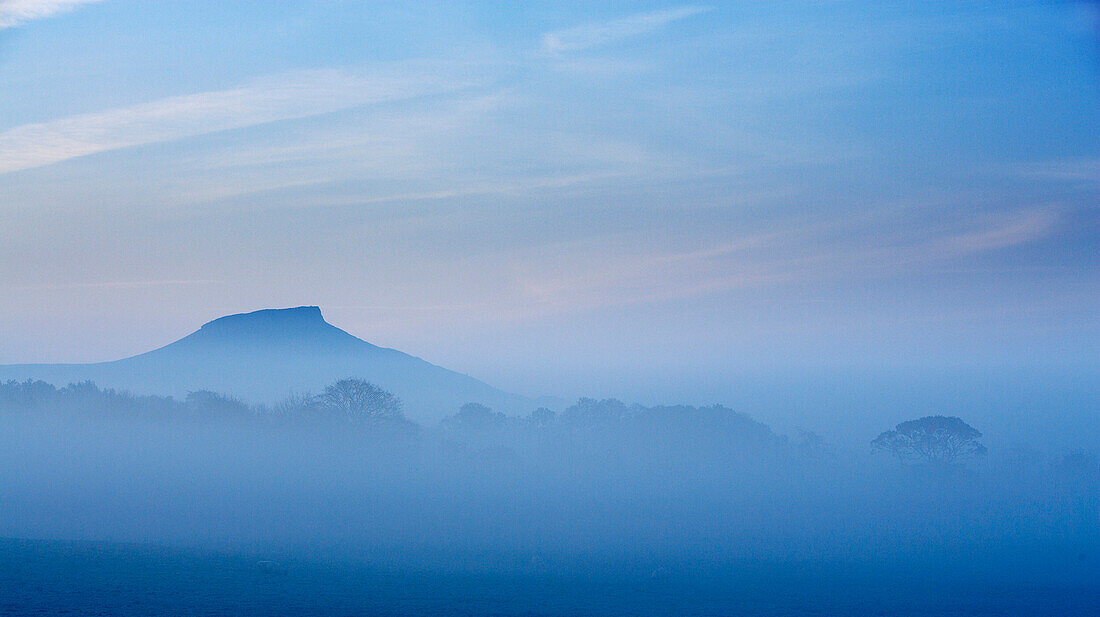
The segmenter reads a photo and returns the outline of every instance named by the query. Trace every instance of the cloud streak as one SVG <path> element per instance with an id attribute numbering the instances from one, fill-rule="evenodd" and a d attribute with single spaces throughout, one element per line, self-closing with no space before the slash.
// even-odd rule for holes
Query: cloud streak
<path id="1" fill-rule="evenodd" d="M 12 289 L 25 291 L 36 290 L 44 290 L 48 291 L 78 289 L 126 289 L 156 287 L 222 284 L 223 281 L 207 279 L 169 279 L 165 280 L 115 281 L 81 283 L 29 285 L 13 287 Z"/>
<path id="2" fill-rule="evenodd" d="M 577 264 L 566 274 L 533 273 L 522 276 L 516 284 L 526 301 L 545 313 L 568 312 L 621 305 L 635 305 L 724 293 L 746 288 L 806 284 L 866 277 L 894 277 L 922 271 L 974 255 L 1022 245 L 1050 237 L 1060 220 L 1057 215 L 1049 210 L 1036 209 L 1007 213 L 982 221 L 957 221 L 934 237 L 913 241 L 902 234 L 887 241 L 858 237 L 854 247 L 845 240 L 844 224 L 839 222 L 841 237 L 831 237 L 829 225 L 810 225 L 752 233 L 720 244 L 679 252 L 620 255 L 608 255 L 586 260 L 588 267 Z"/>
<path id="3" fill-rule="evenodd" d="M 713 7 L 687 6 L 677 8 L 641 13 L 610 21 L 588 24 L 566 29 L 545 33 L 542 40 L 544 50 L 551 53 L 557 53 L 582 50 L 653 32 L 671 23 L 712 10 Z"/>
<path id="4" fill-rule="evenodd" d="M 295 71 L 261 79 L 237 88 L 172 97 L 151 102 L 40 123 L 18 126 L 0 134 L 0 174 L 43 166 L 74 158 L 106 151 L 161 142 L 277 121 L 308 117 L 359 106 L 451 92 L 478 83 L 478 79 L 468 75 L 453 75 L 454 65 L 443 63 L 402 63 L 370 71 L 316 70 Z"/>
<path id="5" fill-rule="evenodd" d="M 1084 186 L 1094 186 L 1100 183 L 1100 158 L 1068 158 L 1068 159 L 1049 161 L 1022 166 L 1018 166 L 1016 170 L 1027 177 L 1049 179 L 1077 184 Z"/>
<path id="6" fill-rule="evenodd" d="M 82 5 L 96 3 L 103 0 L 0 0 L 0 30 L 15 27 L 33 20 L 45 18 L 74 10 Z"/>

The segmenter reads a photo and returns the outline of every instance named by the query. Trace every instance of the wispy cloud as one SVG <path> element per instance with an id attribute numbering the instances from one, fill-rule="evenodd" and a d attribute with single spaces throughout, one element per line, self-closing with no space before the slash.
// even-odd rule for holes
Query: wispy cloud
<path id="1" fill-rule="evenodd" d="M 484 183 L 457 188 L 432 191 L 387 194 L 374 196 L 362 196 L 339 198 L 322 197 L 306 202 L 306 205 L 319 206 L 333 206 L 364 205 L 380 203 L 446 200 L 462 197 L 485 195 L 524 194 L 544 190 L 561 189 L 574 186 L 592 184 L 639 175 L 631 172 L 618 171 L 613 172 L 567 175 L 540 176 L 507 182 Z"/>
<path id="2" fill-rule="evenodd" d="M 79 283 L 30 285 L 13 287 L 12 289 L 21 290 L 47 290 L 92 289 L 125 289 L 157 287 L 186 286 L 220 284 L 224 281 L 205 279 L 168 279 L 166 280 L 113 281 Z"/>
<path id="3" fill-rule="evenodd" d="M 623 39 L 653 32 L 670 23 L 712 10 L 712 7 L 694 6 L 686 6 L 677 8 L 641 13 L 614 20 L 583 25 L 566 29 L 545 33 L 542 40 L 544 50 L 553 53 L 581 50 L 602 45 Z"/>
<path id="4" fill-rule="evenodd" d="M 830 224 L 808 224 L 750 233 L 723 243 L 685 251 L 603 256 L 574 264 L 568 274 L 535 272 L 541 265 L 532 263 L 516 282 L 527 311 L 566 312 L 619 305 L 633 305 L 725 293 L 741 289 L 824 282 L 848 278 L 904 276 L 915 271 L 927 272 L 934 266 L 950 264 L 972 255 L 1027 244 L 1051 236 L 1060 218 L 1051 211 L 1036 209 L 1003 214 L 980 221 L 957 220 L 932 237 L 912 240 L 902 231 L 890 237 L 857 237 L 840 221 Z"/>
<path id="5" fill-rule="evenodd" d="M 402 63 L 368 71 L 318 70 L 297 71 L 264 78 L 234 89 L 197 93 L 41 123 L 18 126 L 0 134 L 0 173 L 28 169 L 105 151 L 171 140 L 276 121 L 313 116 L 368 104 L 407 99 L 453 91 L 477 83 L 478 79 L 450 64 L 430 63 Z"/>
<path id="6" fill-rule="evenodd" d="M 1048 161 L 1021 166 L 1017 166 L 1016 170 L 1026 176 L 1043 178 L 1075 183 L 1087 186 L 1094 186 L 1100 183 L 1100 158 L 1067 158 L 1067 159 Z"/>
<path id="7" fill-rule="evenodd" d="M 75 9 L 82 5 L 95 3 L 103 0 L 0 0 L 0 29 L 15 27 L 32 20 L 45 18 L 53 15 L 70 11 Z"/>
<path id="8" fill-rule="evenodd" d="M 981 229 L 957 233 L 927 246 L 927 254 L 929 258 L 948 258 L 1004 248 L 1032 242 L 1049 235 L 1055 227 L 1059 220 L 1054 212 L 1042 210 L 1035 210 L 1005 214 L 991 224 Z"/>

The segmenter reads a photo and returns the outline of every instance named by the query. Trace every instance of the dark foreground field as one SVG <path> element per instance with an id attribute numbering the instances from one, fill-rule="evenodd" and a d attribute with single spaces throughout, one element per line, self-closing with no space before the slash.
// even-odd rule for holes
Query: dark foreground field
<path id="1" fill-rule="evenodd" d="M 199 552 L 130 544 L 72 543 L 0 539 L 0 614 L 44 615 L 451 615 L 1095 615 L 1100 603 L 1100 581 L 1083 578 L 1022 582 L 1007 576 L 993 578 L 983 575 L 980 559 L 970 564 L 929 563 L 885 566 L 807 563 L 748 563 L 715 571 L 649 570 L 650 564 L 591 569 L 586 572 L 547 571 L 534 562 L 505 573 L 464 569 L 421 571 L 377 568 L 357 561 L 309 561 L 267 554 Z"/>

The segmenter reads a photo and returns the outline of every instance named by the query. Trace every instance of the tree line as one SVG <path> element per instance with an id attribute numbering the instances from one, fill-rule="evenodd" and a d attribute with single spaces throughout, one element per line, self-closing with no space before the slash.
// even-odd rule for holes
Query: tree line
<path id="1" fill-rule="evenodd" d="M 514 441 L 517 435 L 557 434 L 573 437 L 600 436 L 634 444 L 649 437 L 656 447 L 722 448 L 732 445 L 762 447 L 791 447 L 804 457 L 829 457 L 834 449 L 816 433 L 804 431 L 795 444 L 747 415 L 719 405 L 707 407 L 629 405 L 615 399 L 582 398 L 559 413 L 542 406 L 525 416 L 508 416 L 479 403 L 467 403 L 441 421 L 438 429 L 453 440 L 484 445 Z M 343 423 L 409 436 L 425 428 L 406 418 L 400 397 L 363 379 L 347 378 L 335 381 L 318 394 L 293 394 L 275 405 L 250 405 L 234 397 L 206 390 L 193 391 L 181 400 L 168 396 L 140 395 L 98 386 L 89 380 L 60 387 L 38 380 L 0 382 L 0 409 L 10 413 L 44 411 L 58 411 L 103 417 L 137 416 L 154 419 L 229 420 L 276 423 L 285 422 Z M 957 417 L 931 416 L 900 422 L 894 429 L 883 432 L 870 442 L 872 452 L 888 454 L 901 461 L 939 467 L 955 467 L 987 455 L 981 432 Z M 1098 465 L 1096 455 L 1082 449 L 1065 454 L 1063 464 L 1088 470 Z"/>

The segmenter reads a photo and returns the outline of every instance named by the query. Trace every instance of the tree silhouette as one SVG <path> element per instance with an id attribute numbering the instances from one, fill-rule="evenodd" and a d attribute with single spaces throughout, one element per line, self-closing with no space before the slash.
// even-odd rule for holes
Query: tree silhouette
<path id="1" fill-rule="evenodd" d="M 401 400 L 391 393 L 362 379 L 342 379 L 327 387 L 318 398 L 321 408 L 341 414 L 350 419 L 399 419 L 403 417 Z"/>
<path id="2" fill-rule="evenodd" d="M 460 409 L 456 415 L 443 419 L 443 425 L 448 428 L 459 430 L 482 430 L 502 427 L 506 422 L 505 415 L 479 403 L 466 403 Z"/>
<path id="3" fill-rule="evenodd" d="M 983 434 L 957 417 L 930 416 L 897 424 L 895 430 L 884 432 L 871 442 L 873 450 L 890 452 L 900 459 L 920 461 L 928 463 L 949 465 L 987 453 L 985 446 L 977 441 Z"/>
<path id="4" fill-rule="evenodd" d="M 214 417 L 228 417 L 235 416 L 239 417 L 250 415 L 250 410 L 247 404 L 235 398 L 219 393 L 207 390 L 199 390 L 188 393 L 184 404 L 189 410 Z"/>
<path id="5" fill-rule="evenodd" d="M 547 428 L 554 424 L 557 418 L 557 414 L 553 411 L 545 407 L 540 407 L 527 416 L 527 421 L 530 426 L 538 428 Z"/>

